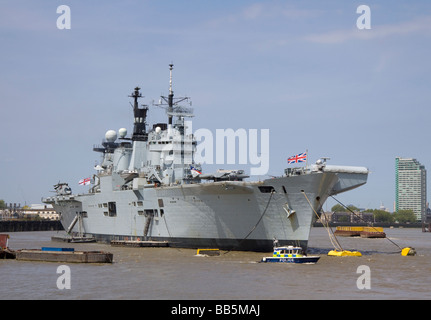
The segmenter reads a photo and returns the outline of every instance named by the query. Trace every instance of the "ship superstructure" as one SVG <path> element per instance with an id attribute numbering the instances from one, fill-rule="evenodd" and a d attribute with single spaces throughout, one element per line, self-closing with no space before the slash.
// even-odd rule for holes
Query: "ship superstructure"
<path id="1" fill-rule="evenodd" d="M 363 185 L 367 182 L 368 169 L 363 167 L 331 166 L 320 160 L 311 166 L 286 170 L 282 175 L 261 181 L 246 181 L 247 176 L 243 170 L 221 170 L 211 174 L 203 174 L 201 165 L 194 162 L 194 153 L 196 149 L 196 141 L 192 133 L 187 133 L 185 119 L 193 116 L 193 109 L 183 106 L 190 98 L 174 98 L 172 86 L 172 74 L 173 66 L 171 63 L 169 93 L 167 97 L 162 96 L 159 105 L 165 107 L 168 118 L 168 123 L 157 123 L 149 127 L 147 123 L 148 105 L 139 106 L 140 88 L 136 87 L 130 96 L 133 100 L 134 123 L 132 135 L 128 137 L 125 127 L 117 131 L 108 130 L 101 146 L 95 146 L 93 150 L 101 153 L 102 161 L 94 168 L 98 171 L 94 176 L 88 194 L 73 194 L 67 185 L 62 184 L 57 195 L 42 199 L 46 203 L 50 203 L 60 215 L 63 226 L 70 233 L 79 232 L 75 222 L 79 221 L 79 231 L 100 241 L 123 240 L 143 240 L 168 241 L 170 246 L 196 248 L 201 247 L 234 250 L 271 251 L 275 240 L 281 245 L 299 245 L 306 249 L 312 223 L 328 197 Z"/>

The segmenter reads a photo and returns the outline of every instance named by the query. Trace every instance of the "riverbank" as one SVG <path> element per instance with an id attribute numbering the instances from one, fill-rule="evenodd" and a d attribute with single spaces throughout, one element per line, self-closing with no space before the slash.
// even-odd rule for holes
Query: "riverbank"
<path id="1" fill-rule="evenodd" d="M 421 222 L 409 223 L 392 223 L 380 222 L 376 222 L 371 225 L 375 227 L 390 228 L 422 228 L 422 224 Z M 345 226 L 370 226 L 366 223 L 359 223 L 343 222 L 339 222 L 335 223 L 331 222 L 329 224 L 330 227 Z M 313 227 L 323 227 L 322 223 L 318 222 L 313 223 Z"/>
<path id="2" fill-rule="evenodd" d="M 0 220 L 0 232 L 12 232 L 35 231 L 55 231 L 64 230 L 63 226 L 61 225 L 60 221 L 56 220 Z"/>

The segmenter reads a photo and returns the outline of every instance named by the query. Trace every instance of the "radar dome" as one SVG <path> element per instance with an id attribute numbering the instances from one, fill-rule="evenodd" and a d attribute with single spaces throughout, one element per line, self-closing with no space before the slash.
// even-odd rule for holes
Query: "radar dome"
<path id="1" fill-rule="evenodd" d="M 115 142 L 116 138 L 117 140 L 117 135 L 116 131 L 112 130 L 108 130 L 105 135 L 105 138 L 107 142 Z"/>
<path id="2" fill-rule="evenodd" d="M 119 137 L 121 138 L 125 138 L 127 134 L 127 129 L 125 128 L 120 128 L 118 131 Z"/>

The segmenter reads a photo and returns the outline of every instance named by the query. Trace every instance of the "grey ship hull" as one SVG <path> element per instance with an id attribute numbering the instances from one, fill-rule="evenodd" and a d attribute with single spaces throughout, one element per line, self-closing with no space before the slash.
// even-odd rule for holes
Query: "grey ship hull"
<path id="1" fill-rule="evenodd" d="M 339 174 L 332 172 L 317 172 L 304 175 L 280 177 L 259 182 L 237 182 L 229 181 L 158 187 L 148 186 L 131 190 L 112 190 L 112 185 L 116 180 L 110 174 L 101 178 L 101 192 L 82 195 L 56 196 L 43 200 L 48 203 L 52 203 L 56 211 L 60 213 L 63 226 L 67 230 L 77 215 L 82 214 L 82 226 L 85 234 L 94 236 L 98 241 L 108 242 L 112 240 L 155 240 L 168 241 L 170 246 L 186 248 L 217 248 L 229 250 L 262 251 L 272 251 L 274 238 L 278 240 L 280 245 L 299 245 L 307 249 L 310 230 L 316 214 L 321 208 L 328 196 L 364 184 L 366 180 L 367 174 L 356 174 L 357 180 L 349 176 L 348 185 L 341 183 Z M 78 231 L 77 225 L 71 231 Z"/>

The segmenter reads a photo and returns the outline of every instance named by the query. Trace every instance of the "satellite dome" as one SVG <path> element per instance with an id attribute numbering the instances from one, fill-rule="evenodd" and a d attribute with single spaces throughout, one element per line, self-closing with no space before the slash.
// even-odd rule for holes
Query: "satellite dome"
<path id="1" fill-rule="evenodd" d="M 125 138 L 127 134 L 127 129 L 125 128 L 120 128 L 118 131 L 119 137 L 121 138 Z"/>
<path id="2" fill-rule="evenodd" d="M 105 138 L 107 142 L 115 142 L 116 138 L 117 140 L 117 135 L 116 131 L 112 130 L 108 130 L 105 135 Z"/>

